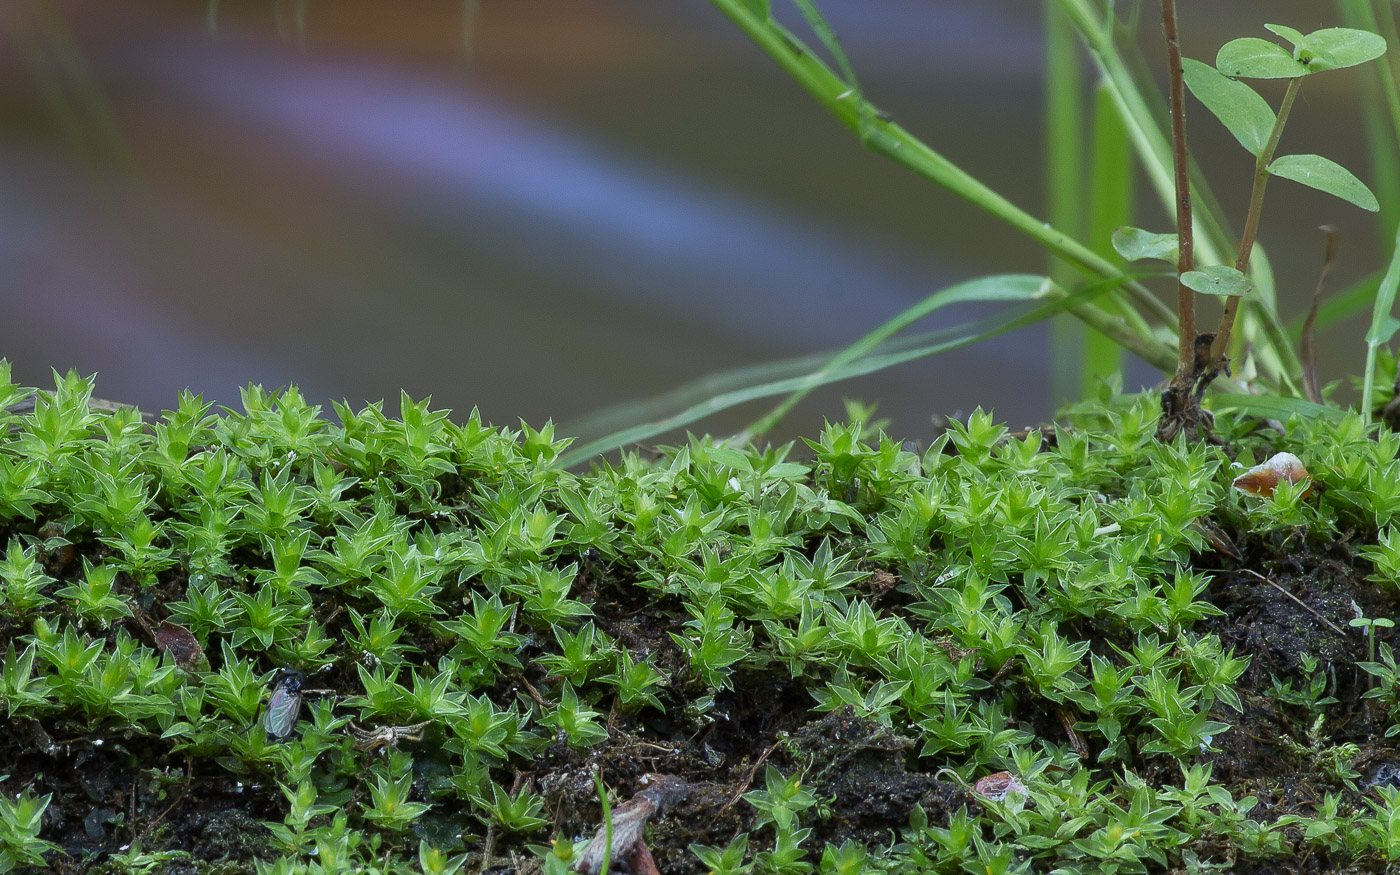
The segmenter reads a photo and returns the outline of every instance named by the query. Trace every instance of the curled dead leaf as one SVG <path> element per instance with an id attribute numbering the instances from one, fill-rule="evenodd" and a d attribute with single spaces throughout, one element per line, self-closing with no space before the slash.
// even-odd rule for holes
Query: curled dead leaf
<path id="1" fill-rule="evenodd" d="M 1272 498 L 1278 483 L 1285 480 L 1293 484 L 1307 483 L 1303 497 L 1310 495 L 1313 489 L 1311 476 L 1298 457 L 1290 453 L 1278 453 L 1263 463 L 1247 470 L 1234 479 L 1232 487 L 1245 493 L 1263 498 Z"/>
<path id="2" fill-rule="evenodd" d="M 659 875 L 659 871 L 645 842 L 643 836 L 648 820 L 687 798 L 691 791 L 691 784 L 669 775 L 649 774 L 642 777 L 643 788 L 627 801 L 613 808 L 610 814 L 612 843 L 608 843 L 608 824 L 601 825 L 574 865 L 574 870 L 585 875 L 599 875 L 605 857 L 610 859 L 610 871 L 630 872 L 634 875 Z"/>

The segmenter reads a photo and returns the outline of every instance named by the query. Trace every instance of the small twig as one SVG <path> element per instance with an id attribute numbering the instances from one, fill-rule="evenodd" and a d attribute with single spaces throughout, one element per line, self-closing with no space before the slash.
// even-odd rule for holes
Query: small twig
<path id="1" fill-rule="evenodd" d="M 1082 759 L 1089 759 L 1090 751 L 1086 742 L 1083 737 L 1075 728 L 1075 717 L 1071 712 L 1070 708 L 1057 708 L 1058 715 L 1073 750 Z"/>
<path id="2" fill-rule="evenodd" d="M 187 757 L 186 762 L 185 780 L 181 787 L 181 791 L 175 800 L 153 820 L 148 823 L 136 837 L 132 840 L 131 844 L 135 845 L 139 843 L 176 807 L 183 801 L 188 792 L 192 776 L 192 761 Z"/>
<path id="3" fill-rule="evenodd" d="M 1236 259 L 1235 268 L 1242 273 L 1247 273 L 1259 223 L 1266 184 L 1270 175 L 1267 169 L 1277 148 L 1285 124 L 1302 83 L 1302 78 L 1290 79 L 1269 139 L 1256 158 L 1256 170 L 1249 208 Z M 1226 370 L 1231 334 L 1241 297 L 1232 295 L 1226 301 L 1211 351 L 1213 370 L 1206 375 L 1207 380 L 1217 371 Z"/>
<path id="4" fill-rule="evenodd" d="M 522 673 L 516 676 L 524 685 L 534 701 L 543 708 L 550 709 L 554 707 L 542 697 L 538 691 L 528 680 Z"/>
<path id="5" fill-rule="evenodd" d="M 482 858 L 479 872 L 485 872 L 490 865 L 492 860 L 496 838 L 495 823 L 488 823 L 484 843 Z"/>
<path id="6" fill-rule="evenodd" d="M 1316 610 L 1272 580 L 1250 569 L 1239 569 L 1245 573 L 1249 574 L 1267 583 L 1311 613 L 1339 635 L 1346 639 L 1346 633 Z"/>
<path id="7" fill-rule="evenodd" d="M 1311 306 L 1302 330 L 1300 355 L 1303 372 L 1303 384 L 1306 396 L 1314 403 L 1321 403 L 1323 399 L 1321 393 L 1317 370 L 1315 348 L 1315 326 L 1322 292 L 1335 260 L 1337 236 L 1334 226 L 1324 225 L 1319 228 L 1325 235 L 1326 242 L 1324 262 L 1318 282 L 1313 294 Z"/>
<path id="8" fill-rule="evenodd" d="M 781 742 L 776 742 L 763 752 L 747 773 L 744 779 L 740 784 L 738 789 L 730 800 L 719 810 L 717 817 L 722 816 L 727 812 L 741 799 L 743 794 L 752 783 L 755 778 L 757 771 L 770 755 L 780 746 Z"/>
<path id="9" fill-rule="evenodd" d="M 994 686 L 1011 670 L 1014 660 L 1014 656 L 1008 658 L 993 676 L 989 683 Z"/>
<path id="10" fill-rule="evenodd" d="M 1161 0 L 1162 16 L 1168 53 L 1173 157 L 1175 176 L 1175 200 L 1178 241 L 1178 382 L 1193 378 L 1196 337 L 1195 294 L 1180 277 L 1194 269 L 1192 212 L 1184 100 L 1183 69 L 1178 32 L 1175 0 Z"/>

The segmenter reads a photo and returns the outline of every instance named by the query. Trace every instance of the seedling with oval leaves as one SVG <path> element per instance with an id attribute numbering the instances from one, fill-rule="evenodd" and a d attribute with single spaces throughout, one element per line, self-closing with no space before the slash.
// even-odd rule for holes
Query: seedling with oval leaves
<path id="1" fill-rule="evenodd" d="M 1177 374 L 1164 397 L 1163 437 L 1188 424 L 1201 424 L 1196 407 L 1205 388 L 1229 367 L 1230 341 L 1241 298 L 1251 291 L 1250 261 L 1255 245 L 1267 182 L 1272 175 L 1287 178 L 1333 195 L 1369 211 L 1379 211 L 1378 201 L 1368 187 L 1342 166 L 1322 156 L 1310 154 L 1277 155 L 1283 131 L 1305 78 L 1319 73 L 1356 66 L 1380 57 L 1386 50 L 1385 40 L 1376 34 L 1353 28 L 1328 28 L 1305 34 L 1284 25 L 1265 26 L 1291 44 L 1292 50 L 1255 36 L 1229 41 L 1218 51 L 1215 66 L 1181 57 L 1175 39 L 1175 0 L 1162 0 L 1173 82 L 1173 142 L 1177 176 L 1177 234 L 1155 234 L 1132 227 L 1120 228 L 1112 237 L 1113 248 L 1128 261 L 1153 258 L 1176 262 L 1179 282 L 1180 338 Z M 1232 264 L 1194 265 L 1184 114 L 1181 104 L 1180 81 L 1217 117 L 1256 161 L 1246 223 Z M 1219 326 L 1213 334 L 1196 334 L 1193 292 L 1225 298 Z M 1288 85 L 1277 112 L 1244 79 L 1287 79 Z"/>

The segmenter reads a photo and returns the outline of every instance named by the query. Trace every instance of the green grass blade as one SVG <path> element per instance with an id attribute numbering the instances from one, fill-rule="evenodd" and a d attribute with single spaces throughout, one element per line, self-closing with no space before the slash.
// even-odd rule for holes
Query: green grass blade
<path id="1" fill-rule="evenodd" d="M 1388 52 L 1380 64 L 1368 65 L 1359 72 L 1365 129 L 1371 166 L 1372 185 L 1381 206 L 1378 228 L 1382 245 L 1388 244 L 1400 222 L 1400 95 L 1397 88 L 1394 66 L 1400 47 L 1394 36 L 1394 18 L 1390 16 L 1390 33 L 1381 33 L 1387 38 Z M 1338 4 L 1345 26 L 1377 31 L 1379 23 L 1368 0 L 1339 0 Z"/>
<path id="2" fill-rule="evenodd" d="M 1114 230 L 1133 221 L 1133 168 L 1127 130 L 1114 104 L 1112 95 L 1106 83 L 1100 82 L 1095 90 L 1091 166 L 1088 241 L 1092 248 L 1110 261 L 1121 262 L 1121 257 L 1114 251 L 1111 240 Z M 1085 340 L 1080 381 L 1081 397 L 1090 397 L 1100 379 L 1121 372 L 1123 355 L 1119 346 L 1097 332 L 1089 332 Z"/>
<path id="3" fill-rule="evenodd" d="M 984 210 L 1095 276 L 1107 278 L 1120 275 L 1112 265 L 1070 236 L 1023 211 L 930 148 L 899 125 L 873 114 L 862 137 L 866 145 Z M 779 23 L 756 15 L 743 0 L 710 0 L 719 9 L 841 122 L 861 133 L 863 110 L 851 101 L 850 87 Z M 1172 346 L 1154 337 L 1136 332 L 1098 306 L 1075 307 L 1076 315 L 1155 366 L 1167 371 L 1175 366 Z M 1125 288 L 1157 321 L 1173 327 L 1176 316 L 1140 284 L 1128 283 Z"/>
<path id="4" fill-rule="evenodd" d="M 115 171 L 133 179 L 139 178 L 139 165 L 114 111 L 98 83 L 94 72 L 60 10 L 52 0 L 29 0 L 25 3 L 0 3 L 0 23 L 12 36 L 22 62 L 74 152 L 94 176 L 107 176 Z"/>
<path id="5" fill-rule="evenodd" d="M 1106 280 L 1069 295 L 1041 276 L 989 277 L 950 288 L 941 305 L 969 300 L 967 288 L 981 285 L 985 291 L 1004 283 L 1003 300 L 1017 302 L 994 316 L 943 329 L 895 338 L 871 347 L 866 355 L 851 355 L 851 347 L 832 353 L 803 356 L 714 374 L 650 400 L 623 405 L 560 428 L 560 433 L 586 436 L 558 461 L 563 467 L 572 467 L 600 454 L 686 426 L 706 416 L 746 402 L 800 392 L 892 367 L 901 363 L 981 342 L 1046 318 L 1069 307 L 1081 305 L 1121 284 L 1125 278 Z M 1023 290 L 1034 284 L 1044 290 L 1041 298 L 1016 298 L 1018 287 Z M 607 431 L 602 437 L 587 440 L 586 435 Z"/>
<path id="6" fill-rule="evenodd" d="M 1083 79 L 1079 62 L 1077 38 L 1072 25 L 1053 0 L 1044 0 L 1043 7 L 1045 26 L 1045 180 L 1048 218 L 1051 224 L 1073 236 L 1082 238 L 1085 224 L 1083 204 L 1085 147 L 1083 133 L 1084 122 Z M 1066 313 L 1051 319 L 1051 393 L 1056 407 L 1075 399 L 1080 382 L 1080 365 L 1085 336 L 1085 328 Z M 1074 266 L 1052 255 L 1048 268 L 1050 278 L 1064 287 L 1071 287 L 1077 282 L 1078 272 Z"/>
<path id="7" fill-rule="evenodd" d="M 610 866 L 613 837 L 613 824 L 611 818 L 610 803 L 601 776 L 601 769 L 595 769 L 594 777 L 595 781 L 595 788 L 599 795 L 605 834 L 605 845 L 603 857 L 599 871 L 599 875 L 608 875 Z"/>
<path id="8" fill-rule="evenodd" d="M 1371 326 L 1366 335 L 1367 351 L 1361 407 L 1362 420 L 1369 425 L 1371 417 L 1371 402 L 1374 385 L 1376 349 L 1383 343 L 1388 342 L 1395 333 L 1396 322 L 1392 312 L 1397 290 L 1400 285 L 1400 232 L 1397 232 L 1388 269 L 1380 284 L 1374 300 Z"/>
<path id="9" fill-rule="evenodd" d="M 858 108 L 859 116 L 858 132 L 864 140 L 871 130 L 872 107 L 865 99 L 854 70 L 836 35 L 812 0 L 791 0 L 814 33 L 831 54 L 836 62 L 849 89 L 849 96 Z"/>
<path id="10" fill-rule="evenodd" d="M 1218 394 L 1210 396 L 1210 408 L 1215 411 L 1240 410 L 1251 415 L 1286 421 L 1294 414 L 1311 419 L 1326 419 L 1334 421 L 1341 420 L 1346 413 L 1342 410 L 1297 398 L 1265 395 L 1235 394 Z"/>
<path id="11" fill-rule="evenodd" d="M 1027 275 L 999 275 L 969 281 L 930 295 L 918 304 L 903 311 L 839 352 L 812 374 L 821 375 L 835 372 L 873 351 L 879 345 L 919 320 L 951 304 L 958 303 L 1000 301 L 1006 302 L 1025 301 L 1047 295 L 1051 287 L 1043 277 Z M 771 411 L 744 429 L 749 434 L 760 435 L 768 433 L 813 389 L 823 384 L 819 382 L 797 390 Z"/>
<path id="12" fill-rule="evenodd" d="M 1370 161 L 1372 187 L 1380 204 L 1378 230 L 1383 240 L 1389 240 L 1400 220 L 1400 152 L 1393 134 L 1384 121 L 1382 88 L 1378 75 L 1370 70 L 1361 76 L 1363 114 Z"/>

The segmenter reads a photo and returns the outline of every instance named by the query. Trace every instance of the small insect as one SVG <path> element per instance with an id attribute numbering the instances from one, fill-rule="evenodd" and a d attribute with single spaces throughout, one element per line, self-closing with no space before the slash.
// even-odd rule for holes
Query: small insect
<path id="1" fill-rule="evenodd" d="M 280 668 L 273 679 L 272 694 L 263 716 L 262 723 L 270 741 L 284 742 L 293 734 L 301 706 L 303 686 L 305 677 L 302 672 L 287 668 Z"/>

